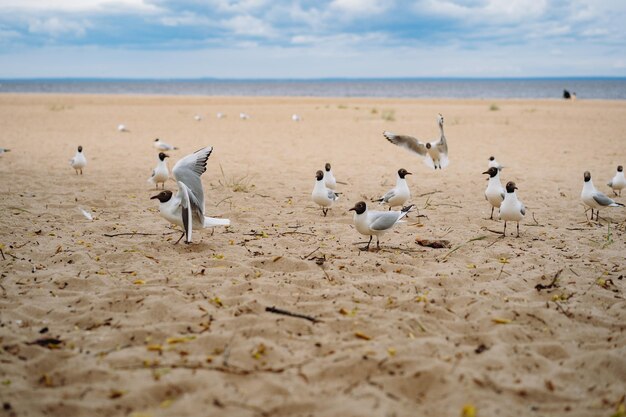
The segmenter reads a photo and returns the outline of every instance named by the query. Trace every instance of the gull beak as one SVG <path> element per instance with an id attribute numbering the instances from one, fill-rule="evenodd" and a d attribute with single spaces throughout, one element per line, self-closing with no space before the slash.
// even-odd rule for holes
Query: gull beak
<path id="1" fill-rule="evenodd" d="M 164 156 L 165 158 L 169 158 L 170 156 L 166 154 Z"/>
<path id="2" fill-rule="evenodd" d="M 513 188 L 516 190 L 519 188 L 516 186 Z"/>
<path id="3" fill-rule="evenodd" d="M 155 195 L 155 196 L 150 197 L 150 199 L 158 199 L 159 195 Z"/>
<path id="4" fill-rule="evenodd" d="M 356 211 L 356 206 L 354 207 L 349 209 L 349 211 Z"/>
<path id="5" fill-rule="evenodd" d="M 404 175 L 412 175 L 412 173 L 410 172 L 408 172 Z"/>
<path id="6" fill-rule="evenodd" d="M 486 171 L 481 174 L 490 174 L 488 173 L 490 172 Z"/>

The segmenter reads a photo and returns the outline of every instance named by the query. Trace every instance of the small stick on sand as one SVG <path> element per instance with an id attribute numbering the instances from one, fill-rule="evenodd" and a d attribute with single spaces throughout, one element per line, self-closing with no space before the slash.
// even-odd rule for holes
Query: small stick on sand
<path id="1" fill-rule="evenodd" d="M 153 236 L 157 234 L 153 233 L 147 233 L 129 232 L 125 232 L 127 233 L 109 234 L 105 234 L 102 236 L 110 237 L 125 236 L 129 235 L 132 236 L 136 235 L 147 236 Z"/>
<path id="2" fill-rule="evenodd" d="M 315 323 L 321 321 L 311 316 L 301 314 L 297 313 L 293 313 L 286 310 L 279 309 L 274 307 L 267 307 L 266 306 L 265 311 L 276 314 L 285 315 L 291 317 L 304 319 L 312 322 Z"/>

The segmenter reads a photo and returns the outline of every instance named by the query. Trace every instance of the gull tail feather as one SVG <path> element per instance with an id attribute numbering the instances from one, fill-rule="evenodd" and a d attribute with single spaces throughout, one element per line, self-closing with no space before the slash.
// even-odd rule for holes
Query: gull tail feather
<path id="1" fill-rule="evenodd" d="M 208 217 L 204 216 L 204 227 L 227 226 L 229 226 L 231 223 L 229 219 L 224 219 Z"/>

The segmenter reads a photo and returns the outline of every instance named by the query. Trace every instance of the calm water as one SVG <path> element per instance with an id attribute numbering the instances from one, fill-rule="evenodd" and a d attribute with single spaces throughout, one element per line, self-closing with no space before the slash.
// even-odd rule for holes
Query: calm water
<path id="1" fill-rule="evenodd" d="M 0 80 L 0 93 L 57 93 L 179 95 L 216 96 L 300 96 L 323 97 L 379 97 L 402 98 L 485 98 L 489 99 L 518 98 L 561 98 L 564 89 L 575 92 L 578 98 L 595 99 L 626 100 L 626 78 L 564 78 L 562 79 L 383 79 L 353 80 L 349 79 L 309 80 L 120 80 L 95 79 L 23 80 Z"/>

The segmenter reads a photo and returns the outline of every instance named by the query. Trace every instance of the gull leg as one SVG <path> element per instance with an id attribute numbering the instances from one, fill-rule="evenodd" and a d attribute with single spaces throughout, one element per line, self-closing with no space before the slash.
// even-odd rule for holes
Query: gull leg
<path id="1" fill-rule="evenodd" d="M 503 237 L 507 236 L 506 235 L 506 227 L 507 223 L 505 220 L 504 225 Z"/>
<path id="2" fill-rule="evenodd" d="M 519 237 L 519 222 L 517 222 L 517 237 Z"/>
<path id="3" fill-rule="evenodd" d="M 174 245 L 178 244 L 183 237 L 184 237 L 186 233 L 185 234 L 184 230 L 180 237 L 174 244 Z"/>
<path id="4" fill-rule="evenodd" d="M 377 246 L 377 250 L 380 250 L 379 239 L 378 235 L 377 237 L 377 244 L 376 242 Z"/>
<path id="5" fill-rule="evenodd" d="M 370 238 L 365 248 L 363 248 L 360 250 L 369 251 L 369 247 L 372 240 L 373 235 L 370 235 Z"/>
<path id="6" fill-rule="evenodd" d="M 493 217 L 494 207 L 492 206 L 491 214 L 490 219 L 493 220 Z"/>
<path id="7" fill-rule="evenodd" d="M 329 209 L 323 208 L 322 207 L 323 216 L 326 217 L 328 210 Z"/>

